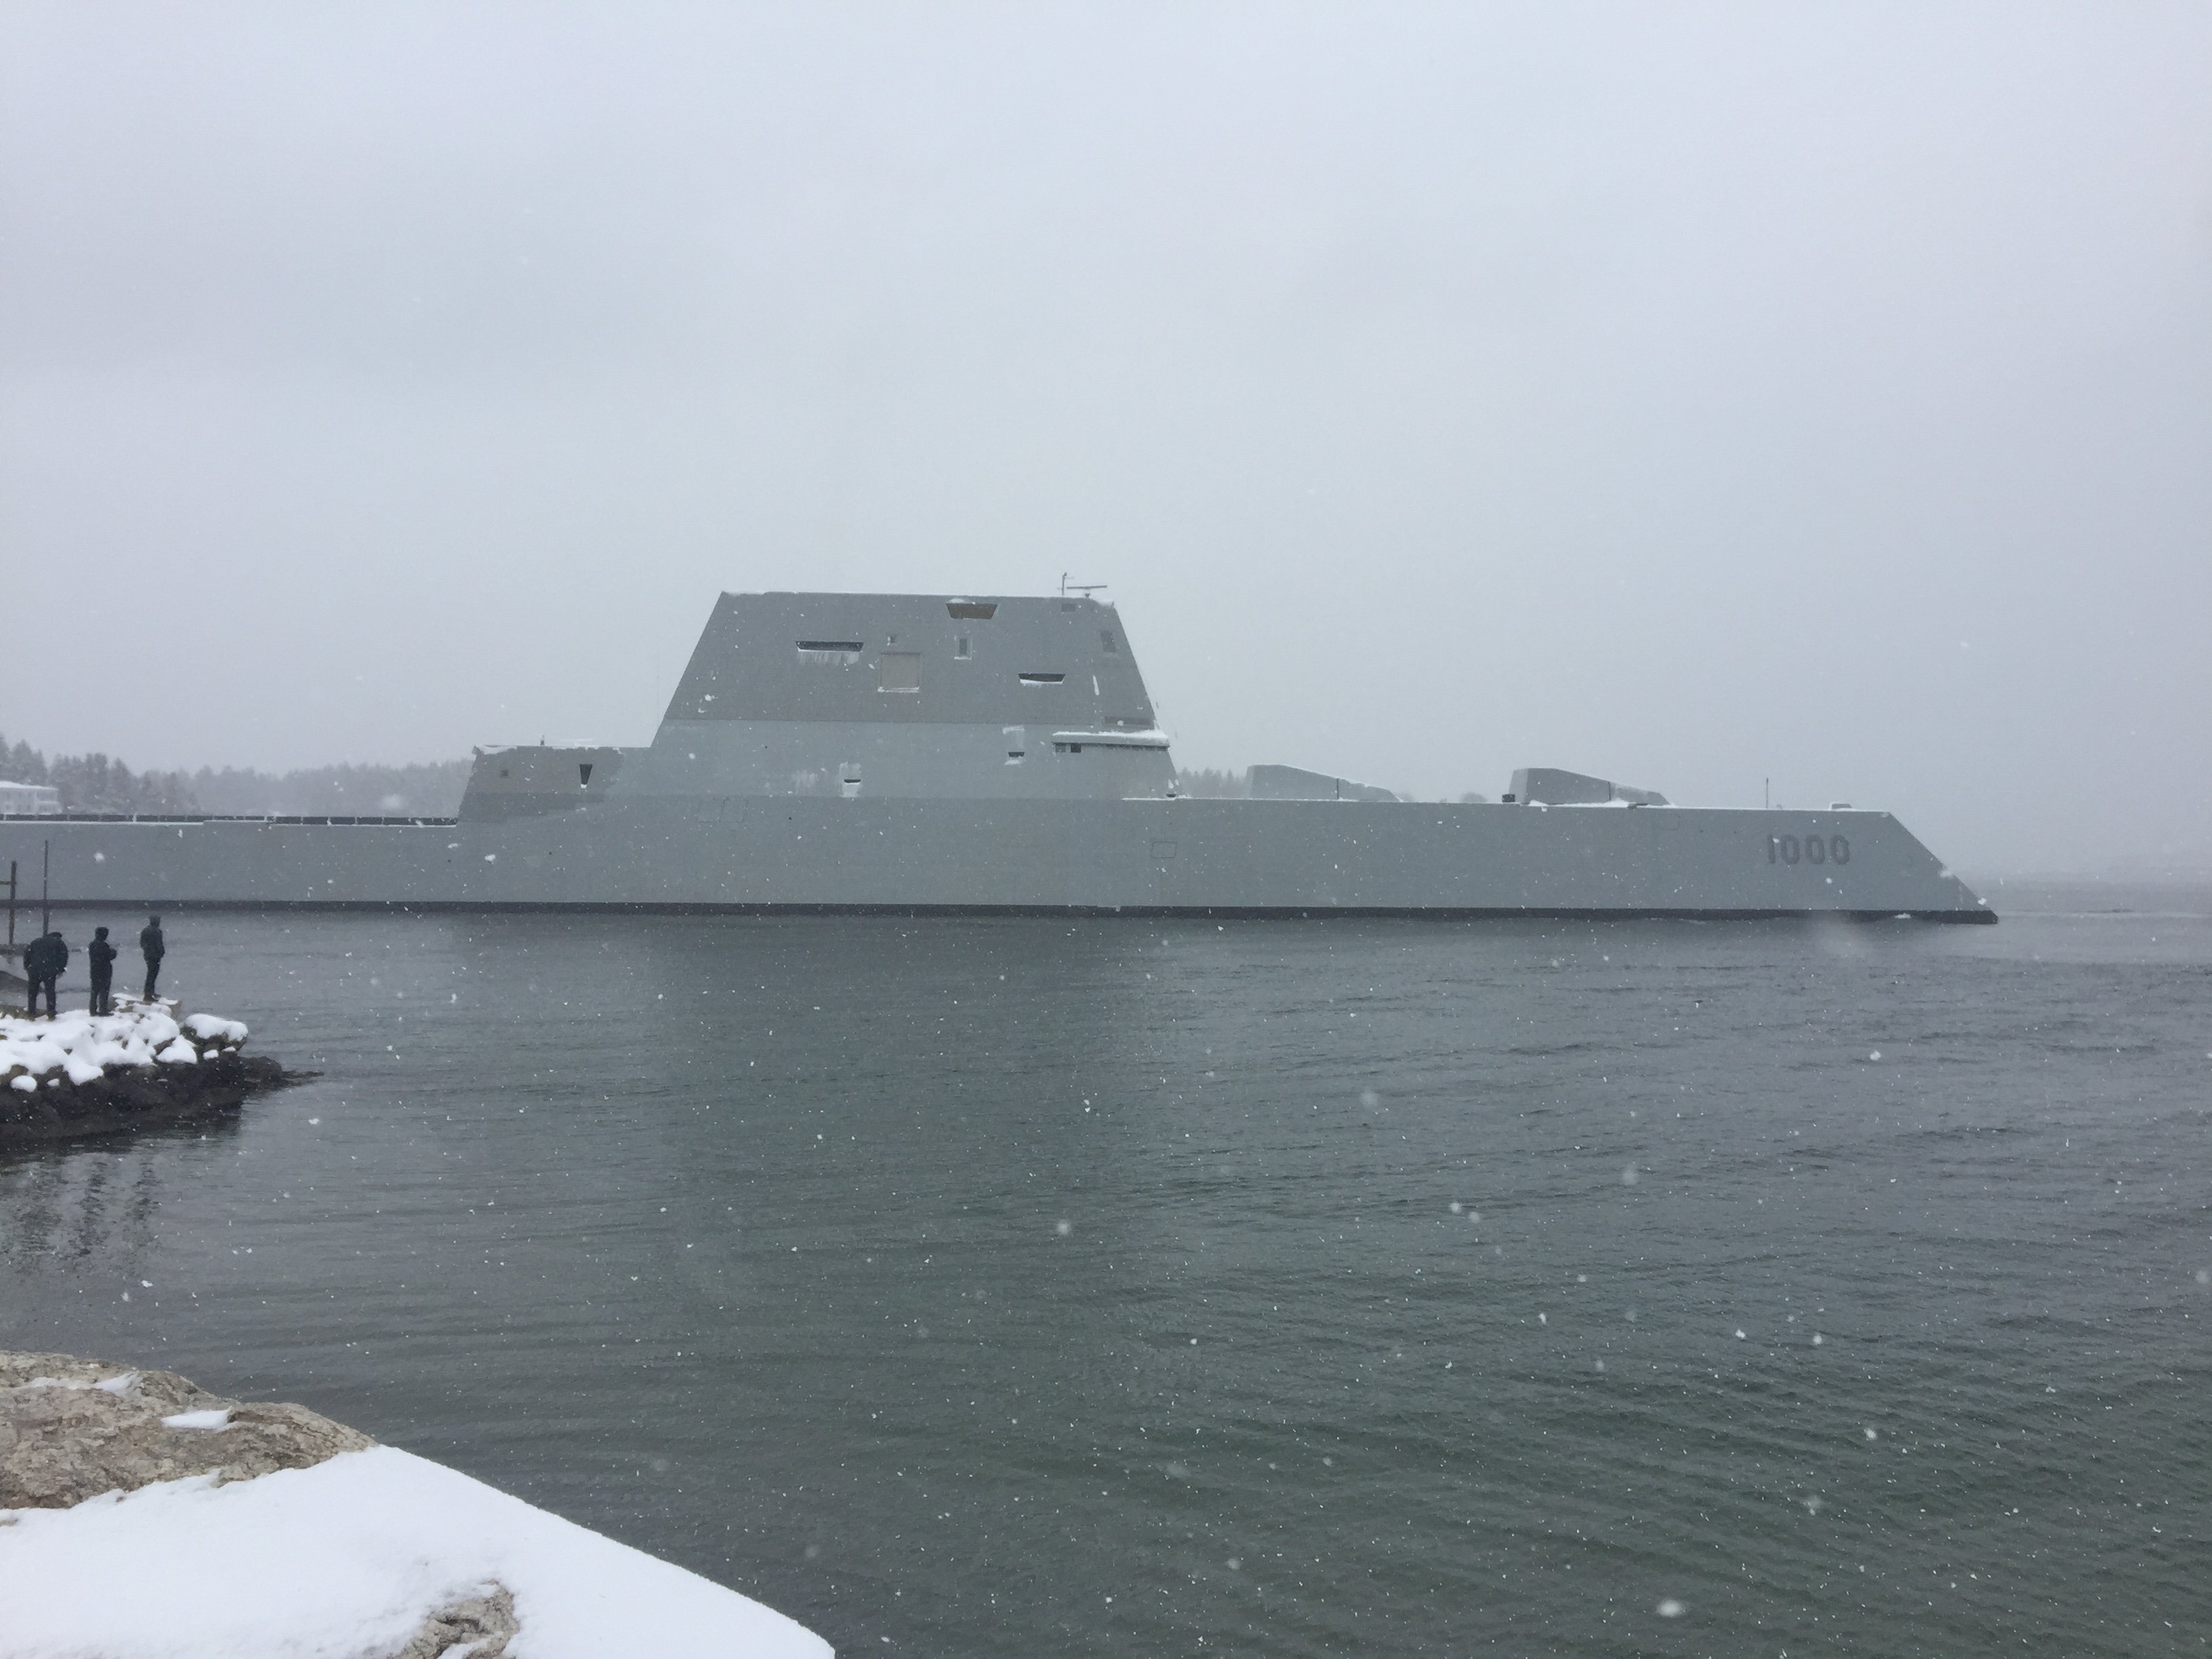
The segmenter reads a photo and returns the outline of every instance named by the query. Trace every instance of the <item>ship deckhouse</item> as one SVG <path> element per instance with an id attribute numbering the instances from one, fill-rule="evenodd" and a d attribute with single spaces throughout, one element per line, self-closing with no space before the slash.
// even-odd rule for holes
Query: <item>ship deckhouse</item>
<path id="1" fill-rule="evenodd" d="M 1115 608 L 1089 598 L 769 593 L 722 595 L 700 637 L 648 749 L 544 747 L 489 751 L 478 759 L 464 817 L 504 817 L 572 807 L 581 799 L 629 797 L 1111 799 L 1164 798 L 1172 793 L 1174 765 Z"/>

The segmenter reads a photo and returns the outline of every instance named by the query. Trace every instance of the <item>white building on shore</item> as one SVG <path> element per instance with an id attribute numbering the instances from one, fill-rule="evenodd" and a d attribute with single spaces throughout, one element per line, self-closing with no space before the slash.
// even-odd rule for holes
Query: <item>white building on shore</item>
<path id="1" fill-rule="evenodd" d="M 53 787 L 0 781 L 0 816 L 58 817 L 62 810 L 59 790 Z"/>

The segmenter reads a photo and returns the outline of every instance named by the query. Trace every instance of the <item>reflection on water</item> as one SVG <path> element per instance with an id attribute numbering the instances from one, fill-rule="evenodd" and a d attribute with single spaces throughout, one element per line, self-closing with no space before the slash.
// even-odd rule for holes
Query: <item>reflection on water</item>
<path id="1" fill-rule="evenodd" d="M 122 1272 L 154 1243 L 154 1220 L 166 1182 L 185 1178 L 199 1158 L 233 1141 L 240 1130 L 238 1117 L 225 1113 L 199 1123 L 163 1126 L 128 1138 L 96 1138 L 0 1158 L 0 1181 L 5 1181 L 6 1207 L 0 1218 L 0 1257 L 12 1274 L 31 1272 L 34 1259 L 66 1262 L 80 1269 L 100 1260 Z"/>
<path id="2" fill-rule="evenodd" d="M 292 1396 L 771 1601 L 854 1651 L 1577 1651 L 2159 1650 L 2163 1623 L 2205 1627 L 2183 1554 L 2209 1519 L 2202 1435 L 2206 999 L 2212 934 L 2194 900 L 2112 916 L 2065 896 L 1990 929 L 685 919 L 186 919 L 172 958 L 319 1083 L 251 1103 L 235 1125 L 21 1156 L 0 1166 L 8 1340 L 173 1366 L 219 1389 Z"/>

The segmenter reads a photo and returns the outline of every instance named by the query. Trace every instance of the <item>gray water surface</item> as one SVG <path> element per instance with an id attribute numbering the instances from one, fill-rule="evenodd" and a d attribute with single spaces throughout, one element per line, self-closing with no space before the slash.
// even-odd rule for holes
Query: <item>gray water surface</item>
<path id="1" fill-rule="evenodd" d="M 170 974 L 189 1002 L 249 1020 L 257 1048 L 324 1074 L 224 1124 L 0 1161 L 0 1340 L 174 1368 L 216 1390 L 295 1399 L 770 1602 L 854 1654 L 2140 1654 L 2206 1651 L 2212 1620 L 2206 1325 L 2212 1318 L 2212 894 L 2108 889 L 1992 890 L 2002 927 L 550 917 L 171 917 Z"/>

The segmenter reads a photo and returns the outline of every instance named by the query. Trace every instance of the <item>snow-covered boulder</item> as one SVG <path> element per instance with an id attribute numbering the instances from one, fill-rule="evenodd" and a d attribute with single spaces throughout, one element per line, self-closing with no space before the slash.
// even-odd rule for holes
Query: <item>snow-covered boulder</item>
<path id="1" fill-rule="evenodd" d="M 301 1407 L 218 1400 L 172 1373 L 131 1370 L 55 1355 L 0 1353 L 0 1656 L 20 1659 L 98 1654 L 108 1659 L 215 1659 L 277 1653 L 338 1659 L 432 1659 L 459 1647 L 477 1659 L 601 1659 L 610 1655 L 827 1659 L 828 1645 L 784 1615 L 678 1567 L 597 1534 L 441 1466 L 372 1441 Z"/>
<path id="2" fill-rule="evenodd" d="M 197 1474 L 232 1480 L 318 1462 L 340 1451 L 362 1449 L 374 1443 L 368 1437 L 294 1404 L 246 1404 L 212 1396 L 173 1372 L 133 1370 L 56 1354 L 0 1352 L 0 1509 L 68 1507 L 104 1492 Z M 207 1431 L 217 1419 L 222 1432 Z"/>
<path id="3" fill-rule="evenodd" d="M 97 1016 L 75 1008 L 50 1021 L 0 1016 L 0 1145 L 140 1128 L 200 1113 L 235 1108 L 251 1091 L 293 1080 L 274 1060 L 240 1053 L 249 1031 L 242 1022 L 201 1012 L 178 1021 L 172 1004 L 118 998 L 115 1013 Z"/>

